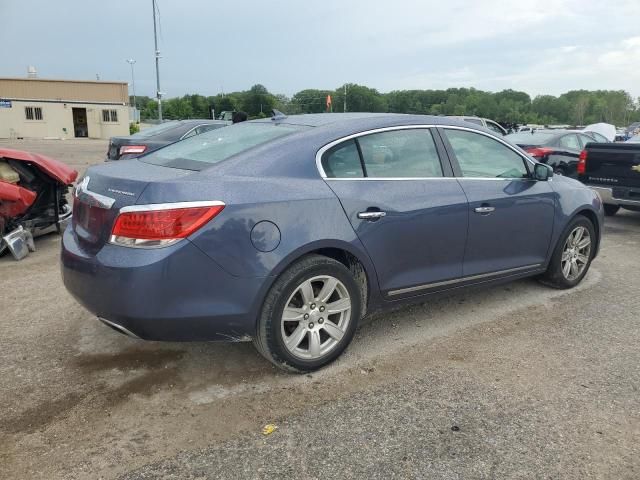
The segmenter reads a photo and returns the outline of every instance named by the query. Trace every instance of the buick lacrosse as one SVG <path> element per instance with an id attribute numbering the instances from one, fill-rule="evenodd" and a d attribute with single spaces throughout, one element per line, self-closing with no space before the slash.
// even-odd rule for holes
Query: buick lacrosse
<path id="1" fill-rule="evenodd" d="M 492 131 L 453 118 L 391 114 L 326 114 L 286 116 L 278 112 L 273 118 L 242 123 L 189 138 L 135 159 L 90 167 L 75 190 L 73 220 L 63 235 L 62 268 L 64 284 L 77 300 L 105 324 L 125 334 L 147 340 L 187 341 L 206 340 L 253 341 L 260 353 L 281 368 L 299 372 L 317 369 L 337 358 L 350 343 L 360 319 L 369 312 L 406 303 L 427 301 L 435 294 L 533 276 L 556 288 L 570 288 L 582 281 L 599 249 L 604 214 L 599 196 L 575 180 L 554 175 L 551 169 Z"/>

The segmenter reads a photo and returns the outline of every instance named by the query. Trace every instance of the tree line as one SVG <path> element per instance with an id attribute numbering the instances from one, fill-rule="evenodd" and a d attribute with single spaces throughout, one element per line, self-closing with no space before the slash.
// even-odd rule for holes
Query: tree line
<path id="1" fill-rule="evenodd" d="M 469 88 L 451 88 L 444 90 L 397 90 L 382 94 L 375 89 L 356 84 L 346 84 L 334 90 L 304 89 L 291 96 L 270 93 L 264 85 L 256 84 L 248 90 L 212 96 L 193 94 L 163 100 L 163 117 L 168 119 L 211 118 L 211 111 L 215 110 L 217 116 L 222 111 L 245 111 L 251 119 L 270 116 L 273 108 L 288 114 L 328 112 L 326 100 L 329 94 L 332 100 L 331 111 L 344 112 L 345 91 L 347 112 L 384 112 L 441 115 L 470 115 L 490 118 L 504 124 L 536 124 L 547 125 L 558 124 L 581 125 L 602 122 L 625 126 L 634 121 L 640 121 L 640 97 L 635 102 L 628 92 L 621 90 L 572 90 L 559 96 L 541 95 L 531 98 L 527 93 L 510 89 L 497 92 L 490 92 Z M 157 118 L 157 103 L 152 97 L 136 97 L 142 120 Z"/>

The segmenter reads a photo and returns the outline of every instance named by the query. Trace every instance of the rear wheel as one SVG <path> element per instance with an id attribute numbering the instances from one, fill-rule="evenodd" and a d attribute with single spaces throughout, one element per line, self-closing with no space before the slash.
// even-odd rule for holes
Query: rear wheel
<path id="1" fill-rule="evenodd" d="M 556 246 L 547 270 L 541 278 L 541 282 L 555 288 L 563 289 L 572 288 L 581 282 L 589 269 L 595 250 L 595 232 L 594 227 L 590 220 L 580 214 L 567 225 Z"/>
<path id="2" fill-rule="evenodd" d="M 620 206 L 611 204 L 604 204 L 603 207 L 604 207 L 604 211 L 606 216 L 613 216 L 620 210 Z"/>
<path id="3" fill-rule="evenodd" d="M 254 344 L 259 352 L 278 367 L 289 371 L 302 372 L 316 370 L 335 360 L 345 349 L 353 338 L 362 309 L 360 288 L 352 273 L 341 262 L 319 255 L 309 255 L 289 267 L 276 281 L 267 295 L 263 307 Z"/>

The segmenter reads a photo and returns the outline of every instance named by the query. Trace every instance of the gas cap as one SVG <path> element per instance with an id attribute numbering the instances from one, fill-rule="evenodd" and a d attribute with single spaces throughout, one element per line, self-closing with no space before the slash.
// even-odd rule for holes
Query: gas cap
<path id="1" fill-rule="evenodd" d="M 251 239 L 252 243 L 256 249 L 262 252 L 270 252 L 277 248 L 280 242 L 281 236 L 277 225 L 269 221 L 260 221 L 255 225 L 251 231 Z"/>

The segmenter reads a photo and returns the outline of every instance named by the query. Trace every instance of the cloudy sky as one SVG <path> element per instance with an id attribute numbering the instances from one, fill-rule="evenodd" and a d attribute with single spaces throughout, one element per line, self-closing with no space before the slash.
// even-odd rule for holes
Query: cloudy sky
<path id="1" fill-rule="evenodd" d="M 360 83 L 381 90 L 471 87 L 493 91 L 511 88 L 535 94 L 559 94 L 572 89 L 625 89 L 635 97 L 640 96 L 640 0 L 512 0 L 394 0 L 158 0 L 161 22 L 160 37 L 162 90 L 170 97 L 190 93 L 213 94 L 246 89 L 259 82 L 273 92 L 290 95 L 303 88 L 335 88 L 346 82 Z M 2 58 L 0 76 L 25 76 L 28 64 L 36 66 L 40 77 L 77 79 L 130 80 L 130 68 L 125 59 L 134 57 L 137 94 L 154 95 L 152 0 L 0 0 Z"/>

